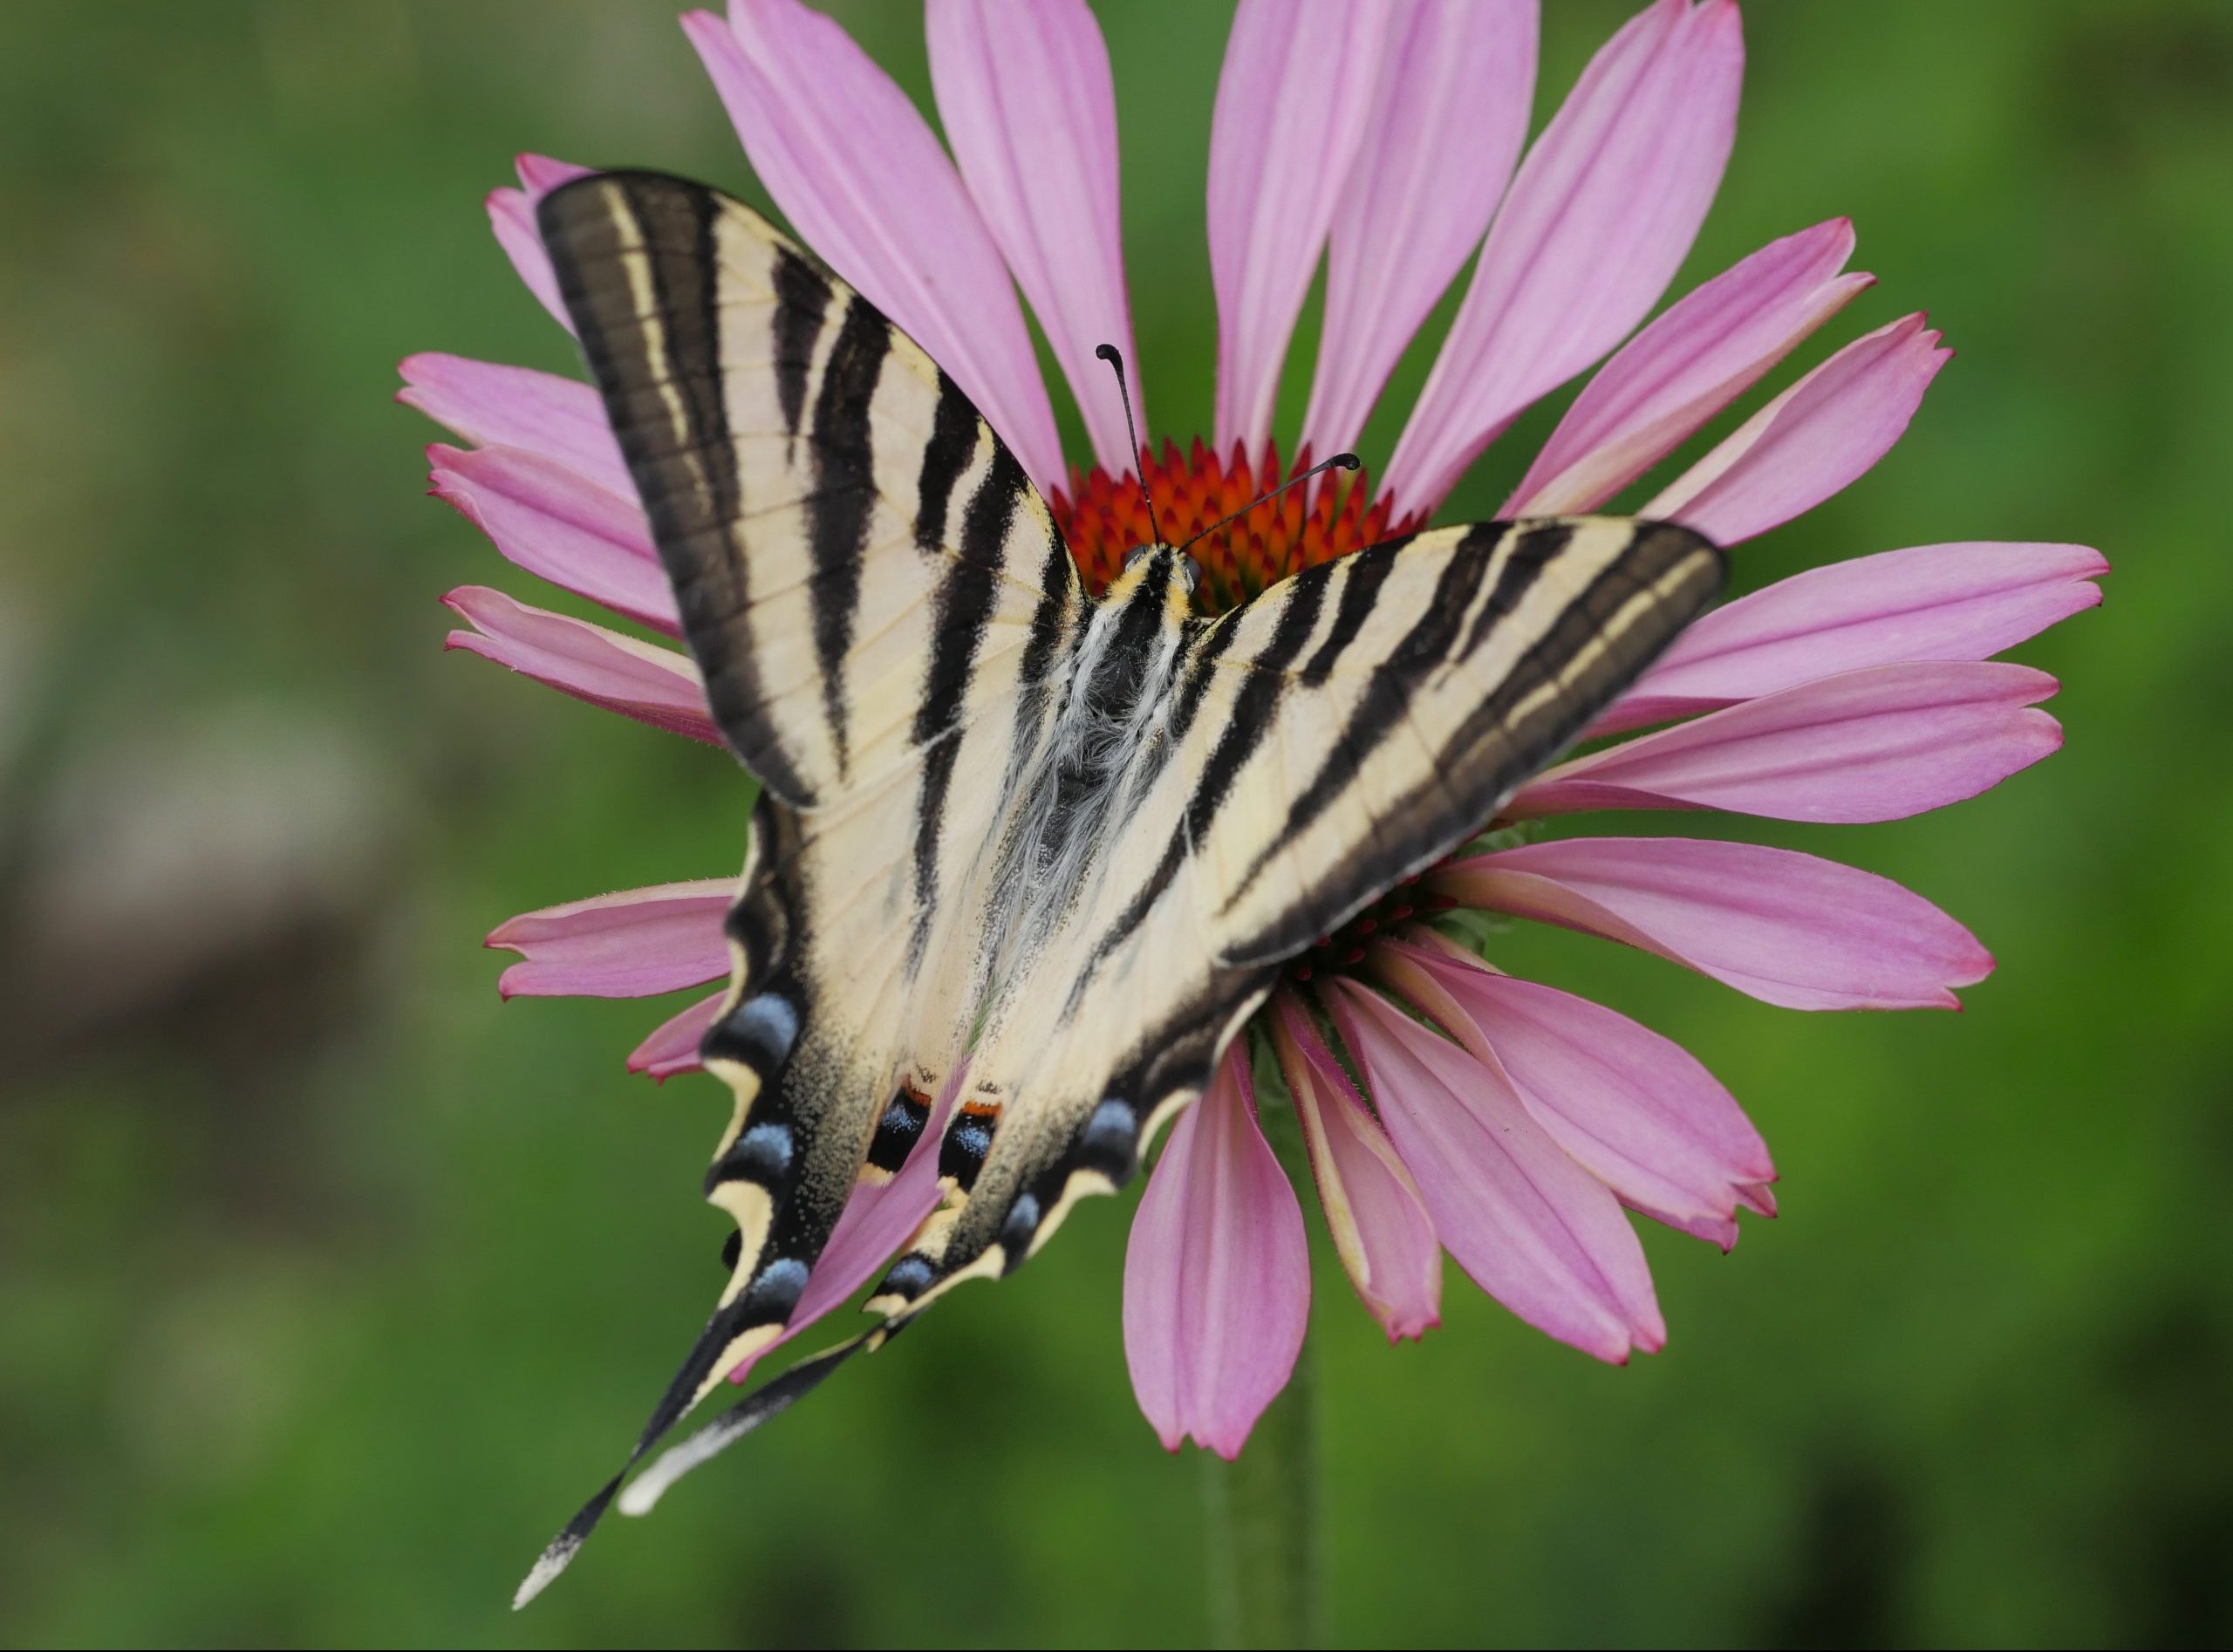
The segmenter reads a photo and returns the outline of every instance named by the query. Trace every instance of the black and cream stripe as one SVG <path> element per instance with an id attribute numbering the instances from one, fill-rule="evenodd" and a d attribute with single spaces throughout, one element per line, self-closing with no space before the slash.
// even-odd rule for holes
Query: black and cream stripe
<path id="1" fill-rule="evenodd" d="M 1417 534 L 1309 570 L 1214 621 L 1192 617 L 1178 551 L 1149 547 L 1100 603 L 1087 599 L 1048 506 L 958 386 L 867 301 L 748 209 L 707 189 L 651 173 L 609 173 L 545 196 L 539 217 L 560 286 L 657 539 L 716 724 L 762 787 L 730 929 L 735 971 L 703 1054 L 736 1097 L 706 1189 L 738 1224 L 727 1288 L 638 1440 L 636 1457 L 788 1321 L 856 1182 L 896 1172 L 947 1101 L 938 1163 L 948 1192 L 875 1293 L 889 1335 L 957 1281 L 1011 1268 L 1045 1241 L 1078 1197 L 1123 1184 L 1160 1123 L 1192 1098 L 1287 956 L 1472 834 L 1714 596 L 1720 553 L 1683 529 L 1601 519 L 1492 524 Z M 645 1493 L 791 1402 L 843 1355 L 796 1367 L 640 1483 Z M 556 1573 L 614 1493 L 608 1485 L 552 1547 L 531 1587 Z"/>

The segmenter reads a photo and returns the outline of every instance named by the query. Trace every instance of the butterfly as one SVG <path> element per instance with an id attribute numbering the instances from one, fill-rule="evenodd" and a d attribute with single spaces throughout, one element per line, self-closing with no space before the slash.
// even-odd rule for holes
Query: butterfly
<path id="1" fill-rule="evenodd" d="M 652 172 L 606 172 L 545 195 L 538 222 L 565 304 L 651 526 L 718 729 L 760 786 L 740 888 L 727 918 L 733 978 L 701 1052 L 735 1096 L 705 1189 L 737 1225 L 727 1285 L 623 1468 L 559 1534 L 520 1591 L 522 1603 L 566 1565 L 635 1465 L 687 1410 L 780 1337 L 856 1184 L 891 1176 L 932 1127 L 942 1197 L 871 1294 L 875 1328 L 794 1366 L 646 1471 L 665 1481 L 784 1408 L 857 1351 L 877 1348 L 960 1281 L 1009 1273 L 1048 1240 L 1078 1198 L 1124 1184 L 1159 1129 L 1192 1101 L 1294 955 L 1474 835 L 1719 592 L 1723 553 L 1683 527 L 1610 517 L 1458 525 L 1396 538 L 1294 575 L 1214 618 L 1193 611 L 1194 565 L 1178 547 L 1143 545 L 1098 599 L 1086 591 L 1049 506 L 956 383 L 869 302 L 751 209 L 709 188 Z"/>

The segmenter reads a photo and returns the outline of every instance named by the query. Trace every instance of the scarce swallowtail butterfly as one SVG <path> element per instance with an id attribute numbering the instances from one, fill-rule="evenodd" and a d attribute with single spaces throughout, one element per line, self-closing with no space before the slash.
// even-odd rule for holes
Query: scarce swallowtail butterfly
<path id="1" fill-rule="evenodd" d="M 1077 1199 L 1126 1183 L 1157 1130 L 1191 1101 L 1294 954 L 1474 835 L 1716 596 L 1724 575 L 1721 551 L 1679 525 L 1610 518 L 1545 519 L 1432 529 L 1308 569 L 1213 619 L 1193 613 L 1192 563 L 1171 545 L 1144 546 L 1099 600 L 1085 590 L 1048 506 L 953 380 L 865 299 L 749 208 L 710 189 L 651 172 L 609 172 L 576 180 L 542 200 L 539 223 L 569 312 L 652 529 L 720 733 L 761 786 L 729 932 L 733 979 L 702 1055 L 735 1095 L 706 1191 L 737 1223 L 730 1280 L 623 1469 L 556 1539 L 519 1593 L 522 1604 L 562 1570 L 637 1464 L 687 1410 L 781 1335 L 857 1182 L 893 1173 L 952 1090 L 937 1155 L 944 1196 L 874 1288 L 875 1329 L 790 1369 L 638 1478 L 627 1507 L 789 1403 L 856 1350 L 876 1348 L 959 1281 L 1010 1272 L 1048 1239 Z"/>

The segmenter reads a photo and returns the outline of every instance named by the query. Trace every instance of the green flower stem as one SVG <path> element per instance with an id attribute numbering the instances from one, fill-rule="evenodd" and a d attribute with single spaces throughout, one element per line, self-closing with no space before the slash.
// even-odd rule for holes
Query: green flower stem
<path id="1" fill-rule="evenodd" d="M 1315 1346 L 1306 1335 L 1291 1380 L 1255 1425 L 1238 1460 L 1229 1464 L 1207 1451 L 1200 1453 L 1209 1539 L 1211 1609 L 1213 1642 L 1222 1648 L 1287 1649 L 1323 1646 L 1327 1638 L 1319 1498 L 1319 1431 Z M 1311 1185 L 1302 1133 L 1267 1040 L 1252 1028 L 1252 1067 L 1265 1137 L 1298 1189 Z"/>
<path id="2" fill-rule="evenodd" d="M 1214 1645 L 1240 1649 L 1297 1649 L 1326 1644 L 1318 1493 L 1318 1430 L 1314 1348 L 1307 1337 L 1289 1385 L 1259 1420 L 1238 1460 L 1229 1464 L 1206 1451 L 1200 1454 L 1208 1525 L 1212 1621 Z"/>

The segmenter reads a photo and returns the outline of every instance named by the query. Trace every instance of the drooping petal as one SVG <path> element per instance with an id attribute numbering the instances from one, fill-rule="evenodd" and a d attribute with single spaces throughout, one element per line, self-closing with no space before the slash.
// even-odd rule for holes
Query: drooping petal
<path id="1" fill-rule="evenodd" d="M 632 499 L 637 496 L 597 392 L 586 384 L 532 369 L 479 361 L 438 352 L 423 352 L 406 358 L 399 366 L 406 385 L 395 397 L 474 443 L 523 449 L 557 461 L 619 498 Z"/>
<path id="2" fill-rule="evenodd" d="M 1047 393 L 1010 276 L 960 178 L 917 107 L 836 22 L 791 0 L 734 0 L 727 23 L 707 11 L 688 12 L 682 19 L 762 183 L 804 242 L 953 378 L 1043 491 L 1062 479 L 1061 449 Z"/>
<path id="3" fill-rule="evenodd" d="M 728 1381 L 741 1385 L 768 1355 L 840 1307 L 881 1271 L 940 1201 L 938 1148 L 958 1085 L 950 1080 L 941 1093 L 902 1169 L 887 1182 L 857 1184 L 811 1272 L 807 1283 L 780 1336 L 729 1371 Z"/>
<path id="4" fill-rule="evenodd" d="M 1309 1288 L 1308 1247 L 1300 1204 L 1258 1123 L 1244 1040 L 1234 1040 L 1207 1091 L 1175 1122 L 1137 1211 L 1127 1246 L 1122 1319 L 1127 1360 L 1138 1403 L 1166 1449 L 1175 1451 L 1187 1437 L 1227 1459 L 1237 1456 L 1256 1419 L 1287 1382 L 1306 1331 Z"/>
<path id="5" fill-rule="evenodd" d="M 1566 762 L 1523 788 L 1504 810 L 1513 819 L 1540 817 L 1590 809 L 1714 809 L 1806 822 L 1860 823 L 1898 819 L 1974 796 L 2059 748 L 2060 725 L 2035 706 L 2059 688 L 2047 673 L 2004 662 L 1904 664 L 1845 672 L 1745 702 Z"/>
<path id="6" fill-rule="evenodd" d="M 1601 734 L 1717 708 L 1834 673 L 1904 662 L 1983 660 L 2102 600 L 2095 579 L 2108 571 L 2105 558 L 2090 548 L 2069 544 L 1976 542 L 1915 547 L 1854 558 L 1794 575 L 1695 620 L 1588 732 Z"/>
<path id="7" fill-rule="evenodd" d="M 1433 509 L 1485 447 L 1527 406 L 1611 349 L 1649 311 L 1685 256 L 1717 187 L 1733 139 L 1743 63 L 1741 24 L 1734 0 L 1656 0 L 1601 49 L 1522 164 L 1489 232 L 1472 285 L 1384 474 L 1383 492 L 1396 498 L 1397 514 Z"/>
<path id="8" fill-rule="evenodd" d="M 1775 1171 L 1765 1143 L 1727 1089 L 1682 1047 L 1602 1006 L 1547 986 L 1512 978 L 1435 946 L 1396 942 L 1376 945 L 1368 957 L 1373 973 L 1431 1016 L 1480 1060 L 1501 1070 L 1533 1116 L 1567 1152 L 1629 1205 L 1690 1230 L 1704 1226 L 1718 1239 L 1739 1205 L 1738 1188 L 1773 1180 Z"/>
<path id="9" fill-rule="evenodd" d="M 971 196 L 1037 318 L 1081 410 L 1097 460 L 1113 476 L 1137 469 L 1115 378 L 1093 352 L 1104 342 L 1120 348 L 1132 373 L 1133 412 L 1145 429 L 1144 401 L 1137 376 L 1122 253 L 1116 105 L 1108 55 L 1099 28 L 1083 0 L 932 0 L 925 10 L 931 72 L 942 124 Z"/>
<path id="10" fill-rule="evenodd" d="M 1916 312 L 1848 345 L 1758 412 L 1640 511 L 1641 516 L 1680 522 L 1725 546 L 1752 537 L 1809 510 L 1858 479 L 1889 450 L 1907 427 L 1930 383 L 1952 354 Z"/>
<path id="11" fill-rule="evenodd" d="M 1321 343 L 1303 431 L 1303 445 L 1321 455 L 1342 451 L 1355 441 L 1397 360 L 1432 306 L 1482 239 L 1526 134 L 1537 63 L 1538 23 L 1534 0 L 1415 0 L 1396 12 L 1383 53 L 1366 130 L 1332 216 Z"/>
<path id="12" fill-rule="evenodd" d="M 466 586 L 452 590 L 441 600 L 474 628 L 449 632 L 445 646 L 475 652 L 570 695 L 643 722 L 712 744 L 721 743 L 707 711 L 701 682 L 686 656 L 597 625 L 518 603 L 503 593 L 483 587 Z"/>
<path id="13" fill-rule="evenodd" d="M 1256 454 L 1268 438 L 1281 365 L 1345 181 L 1366 129 L 1390 15 L 1387 8 L 1349 4 L 1347 0 L 1240 0 L 1223 61 L 1212 121 L 1208 174 L 1208 242 L 1219 332 L 1215 420 L 1217 448 L 1227 453 L 1237 441 Z"/>
<path id="14" fill-rule="evenodd" d="M 501 188 L 491 192 L 485 201 L 494 235 L 523 283 L 542 304 L 570 333 L 573 327 L 558 292 L 555 273 L 543 247 L 535 217 L 536 206 L 543 194 L 574 178 L 587 175 L 591 169 L 538 155 L 523 154 L 515 158 L 522 188 Z"/>
<path id="15" fill-rule="evenodd" d="M 487 945 L 518 952 L 522 961 L 507 967 L 498 982 L 501 995 L 635 997 L 655 995 L 725 977 L 731 966 L 722 921 L 735 895 L 735 878 L 714 878 L 638 888 L 594 897 L 516 916 L 488 933 Z"/>
<path id="16" fill-rule="evenodd" d="M 1813 856 L 1754 844 L 1682 838 L 1602 837 L 1547 841 L 1453 862 L 1431 874 L 1428 886 L 1464 904 L 1559 925 L 1629 944 L 1694 969 L 1768 1003 L 1799 1009 L 1959 1007 L 1953 988 L 1982 980 L 1993 968 L 1993 959 L 1966 929 L 1929 902 L 1888 879 Z"/>
<path id="17" fill-rule="evenodd" d="M 1383 1130 L 1323 1042 L 1303 1005 L 1287 992 L 1274 1000 L 1272 1024 L 1279 1060 L 1304 1132 L 1322 1210 L 1338 1254 L 1361 1300 L 1393 1341 L 1418 1337 L 1439 1323 L 1442 1249 L 1416 1184 Z"/>
<path id="18" fill-rule="evenodd" d="M 627 1058 L 627 1071 L 644 1073 L 659 1082 L 680 1073 L 697 1070 L 701 1065 L 699 1046 L 727 998 L 725 990 L 693 1004 L 655 1028 Z"/>
<path id="19" fill-rule="evenodd" d="M 1656 1351 L 1666 1335 L 1640 1242 L 1611 1191 L 1562 1150 L 1534 1120 L 1503 1075 L 1450 1041 L 1413 1021 L 1372 991 L 1337 978 L 1328 1003 L 1403 1160 L 1414 1176 L 1442 1243 L 1480 1287 L 1536 1328 L 1608 1362 L 1624 1363 L 1632 1349 Z"/>
<path id="20" fill-rule="evenodd" d="M 1775 241 L 1686 295 L 1615 353 L 1583 389 L 1499 515 L 1509 517 L 1583 513 L 1602 505 L 1692 434 L 1875 279 L 1865 273 L 1840 274 L 1855 242 L 1850 221 L 1839 218 Z"/>
<path id="21" fill-rule="evenodd" d="M 523 449 L 493 447 L 468 451 L 437 442 L 427 448 L 433 494 L 455 508 L 486 535 L 506 558 L 533 574 L 645 625 L 678 635 L 679 620 L 669 581 L 659 560 L 641 507 L 585 479 L 578 470 Z"/>

